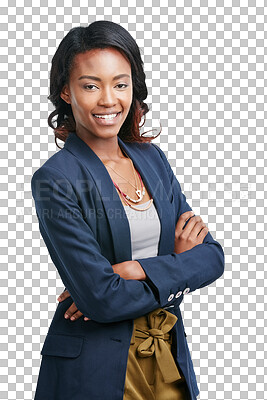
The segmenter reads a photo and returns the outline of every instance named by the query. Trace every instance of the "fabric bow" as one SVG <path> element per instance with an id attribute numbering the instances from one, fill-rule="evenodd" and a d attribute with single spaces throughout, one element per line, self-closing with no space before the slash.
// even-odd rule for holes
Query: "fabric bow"
<path id="1" fill-rule="evenodd" d="M 182 379 L 170 349 L 169 348 L 166 343 L 171 337 L 170 333 L 168 333 L 177 321 L 177 317 L 163 309 L 159 308 L 149 313 L 148 318 L 150 329 L 146 330 L 139 329 L 137 325 L 135 332 L 136 337 L 145 339 L 137 348 L 137 353 L 139 357 L 150 357 L 155 353 L 156 360 L 164 379 L 165 383 L 170 383 L 180 379 Z"/>

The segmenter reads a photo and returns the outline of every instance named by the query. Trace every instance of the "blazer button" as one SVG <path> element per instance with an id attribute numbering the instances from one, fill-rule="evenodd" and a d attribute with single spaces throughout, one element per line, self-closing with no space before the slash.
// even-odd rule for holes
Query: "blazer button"
<path id="1" fill-rule="evenodd" d="M 184 295 L 190 292 L 190 288 L 186 288 L 183 292 Z"/>
<path id="2" fill-rule="evenodd" d="M 178 291 L 176 295 L 174 296 L 177 298 L 181 296 L 183 292 L 182 291 Z"/>
<path id="3" fill-rule="evenodd" d="M 174 298 L 174 294 L 172 294 L 168 297 L 168 301 L 170 301 Z"/>

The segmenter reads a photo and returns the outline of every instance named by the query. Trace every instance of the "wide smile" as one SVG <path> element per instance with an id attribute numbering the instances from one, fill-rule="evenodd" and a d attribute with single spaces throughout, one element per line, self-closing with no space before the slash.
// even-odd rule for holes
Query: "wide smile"
<path id="1" fill-rule="evenodd" d="M 122 112 L 119 112 L 115 114 L 105 115 L 101 115 L 93 114 L 93 116 L 96 122 L 97 123 L 102 126 L 112 125 L 117 123 L 119 120 L 121 116 Z"/>

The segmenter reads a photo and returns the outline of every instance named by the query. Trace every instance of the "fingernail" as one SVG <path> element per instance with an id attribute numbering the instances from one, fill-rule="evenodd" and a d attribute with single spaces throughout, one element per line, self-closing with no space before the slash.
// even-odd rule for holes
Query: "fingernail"
<path id="1" fill-rule="evenodd" d="M 59 302 L 61 299 L 60 295 L 57 299 Z"/>
<path id="2" fill-rule="evenodd" d="M 74 320 L 76 318 L 73 316 L 69 319 Z"/>
<path id="3" fill-rule="evenodd" d="M 67 319 L 70 317 L 68 316 L 70 315 L 66 314 L 63 316 Z"/>

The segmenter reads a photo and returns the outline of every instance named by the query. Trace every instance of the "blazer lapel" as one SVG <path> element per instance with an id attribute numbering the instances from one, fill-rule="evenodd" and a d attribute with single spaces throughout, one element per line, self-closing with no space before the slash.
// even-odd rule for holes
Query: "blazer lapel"
<path id="1" fill-rule="evenodd" d="M 84 164 L 95 183 L 101 197 L 106 214 L 111 230 L 116 262 L 117 263 L 132 259 L 132 254 L 130 230 L 129 222 L 122 203 L 110 176 L 106 168 L 100 159 L 88 145 L 73 132 L 71 132 L 68 137 L 63 148 L 70 152 Z M 153 163 L 145 157 L 139 143 L 129 143 L 123 142 L 121 138 L 117 136 L 119 145 L 127 154 L 131 159 L 136 169 L 139 173 L 145 185 L 153 199 L 161 224 L 161 231 L 158 249 L 158 255 L 162 255 L 167 254 L 173 251 L 174 230 L 172 212 L 168 197 L 160 178 L 153 168 Z"/>

